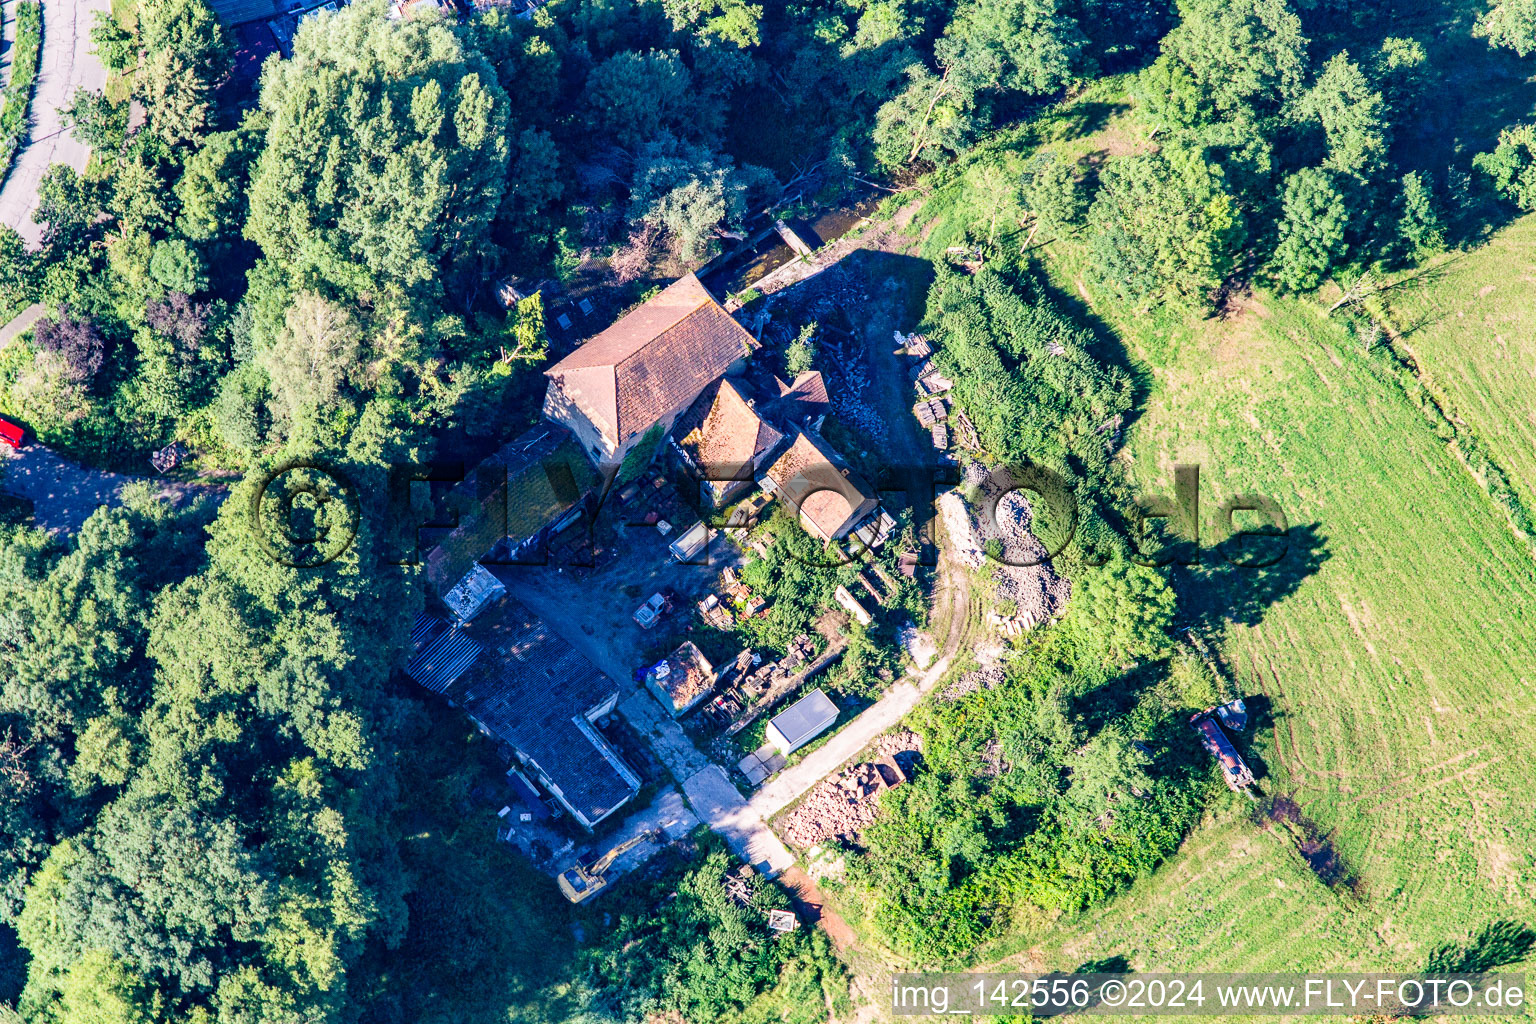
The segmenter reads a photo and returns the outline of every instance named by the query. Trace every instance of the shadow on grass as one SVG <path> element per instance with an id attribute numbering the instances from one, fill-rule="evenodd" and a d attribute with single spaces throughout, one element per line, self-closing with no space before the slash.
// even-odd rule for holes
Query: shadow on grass
<path id="1" fill-rule="evenodd" d="M 1207 553 L 1203 565 L 1176 567 L 1174 571 L 1175 592 L 1178 596 L 1178 619 L 1191 625 L 1209 640 L 1215 640 L 1225 633 L 1229 624 L 1252 626 L 1260 624 L 1270 607 L 1294 593 L 1306 579 L 1315 574 L 1329 557 L 1327 538 L 1319 523 L 1291 525 L 1284 535 L 1287 543 L 1284 554 L 1275 564 L 1261 567 L 1246 567 L 1228 563 L 1213 553 Z"/>
<path id="2" fill-rule="evenodd" d="M 1522 923 L 1510 920 L 1501 920 L 1488 925 L 1465 945 L 1447 942 L 1431 952 L 1426 965 L 1426 971 L 1436 973 L 1478 973 L 1520 962 L 1528 958 L 1536 944 L 1536 930 Z"/>

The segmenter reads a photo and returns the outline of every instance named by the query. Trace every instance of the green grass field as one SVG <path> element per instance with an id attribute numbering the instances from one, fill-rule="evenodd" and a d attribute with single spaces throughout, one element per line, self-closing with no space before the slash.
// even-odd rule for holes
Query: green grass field
<path id="1" fill-rule="evenodd" d="M 1063 969 L 1121 956 L 1133 970 L 1421 969 L 1437 947 L 1466 945 L 1484 928 L 1504 920 L 1536 925 L 1536 564 L 1494 504 L 1375 355 L 1325 310 L 1338 293 L 1291 299 L 1256 290 L 1221 319 L 1185 319 L 1165 308 L 1132 316 L 1088 283 L 1077 238 L 1034 238 L 1032 249 L 1059 293 L 1099 333 L 1103 358 L 1128 365 L 1138 385 L 1139 414 L 1128 434 L 1128 473 L 1144 495 L 1169 493 L 1175 463 L 1199 463 L 1207 546 L 1217 505 L 1238 492 L 1270 495 L 1287 514 L 1296 542 L 1282 571 L 1179 570 L 1187 612 L 1216 623 L 1220 650 L 1239 688 L 1262 711 L 1258 734 L 1246 737 L 1266 795 L 1289 801 L 1299 822 L 1277 823 L 1240 797 L 1223 798 L 1165 866 L 1110 903 L 1073 918 L 1020 920 L 981 960 L 1013 969 Z M 1502 467 L 1528 508 L 1536 497 L 1536 215 L 1513 221 L 1381 296 L 1432 392 Z M 1533 105 L 1525 70 L 1467 34 L 1471 7 L 1419 4 L 1383 30 L 1420 37 L 1448 77 L 1397 141 L 1440 183 L 1492 142 L 1498 126 L 1530 115 Z M 908 230 L 913 249 L 933 261 L 986 233 L 988 208 L 977 169 L 992 163 L 1014 174 L 1042 146 L 1090 165 L 1147 146 L 1123 101 L 1125 83 L 1109 80 L 1026 126 L 1004 132 L 945 172 Z M 1325 885 L 1299 850 L 1303 833 L 1335 853 L 1344 884 Z"/>
<path id="2" fill-rule="evenodd" d="M 1505 228 L 1479 249 L 1442 258 L 1431 270 L 1385 293 L 1385 302 L 1404 337 L 1402 345 L 1414 354 L 1432 389 L 1458 413 L 1503 468 L 1528 508 L 1536 503 L 1536 217 L 1524 217 Z"/>
<path id="3" fill-rule="evenodd" d="M 1131 474 L 1146 494 L 1168 490 L 1175 461 L 1200 463 L 1205 509 L 1240 491 L 1275 497 L 1303 538 L 1291 571 L 1276 575 L 1231 571 L 1182 581 L 1216 612 L 1235 618 L 1221 647 L 1243 692 L 1272 706 L 1252 744 L 1266 794 L 1287 797 L 1335 851 L 1354 884 L 1329 888 L 1307 867 L 1292 831 L 1253 816 L 1248 803 L 1233 797 L 1188 839 L 1178 856 L 1127 894 L 1082 918 L 1021 926 L 994 951 L 1012 962 L 1059 969 L 1120 955 L 1136 970 L 1390 969 L 1419 968 L 1442 943 L 1461 943 L 1494 921 L 1536 921 L 1536 784 L 1530 772 L 1536 705 L 1536 571 L 1495 508 L 1396 387 L 1313 302 L 1260 295 L 1235 319 L 1183 325 L 1130 321 L 1113 324 L 1151 383 L 1144 414 L 1132 433 Z"/>

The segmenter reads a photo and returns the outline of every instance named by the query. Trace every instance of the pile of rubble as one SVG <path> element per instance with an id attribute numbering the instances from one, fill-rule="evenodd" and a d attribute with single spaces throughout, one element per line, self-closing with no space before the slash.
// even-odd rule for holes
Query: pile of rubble
<path id="1" fill-rule="evenodd" d="M 966 673 L 947 685 L 939 694 L 939 699 L 948 702 L 956 701 L 978 691 L 994 689 L 1005 681 L 1005 668 L 1000 664 L 993 664 Z"/>
<path id="2" fill-rule="evenodd" d="M 887 433 L 886 425 L 880 414 L 863 398 L 871 382 L 864 360 L 864 345 L 849 339 L 850 347 L 830 342 L 823 343 L 826 356 L 821 362 L 838 382 L 838 387 L 829 390 L 834 411 L 838 418 L 864 432 L 878 444 L 885 440 Z"/>
<path id="3" fill-rule="evenodd" d="M 878 742 L 874 761 L 852 765 L 818 784 L 786 818 L 780 829 L 782 837 L 797 848 L 806 849 L 831 840 L 852 841 L 879 816 L 879 794 L 905 781 L 906 776 L 897 761 L 897 756 L 906 752 L 920 750 L 920 740 L 915 734 L 904 730 L 884 737 Z"/>
<path id="4" fill-rule="evenodd" d="M 992 642 L 978 646 L 975 650 L 976 667 L 949 682 L 939 694 L 939 699 L 948 702 L 955 701 L 981 690 L 990 690 L 1002 684 L 1006 677 L 1005 668 L 1001 661 L 1006 648 L 1000 642 Z"/>
<path id="5" fill-rule="evenodd" d="M 1023 491 L 1002 492 L 1002 485 L 991 479 L 986 468 L 975 462 L 966 468 L 963 484 L 974 497 L 969 503 L 953 491 L 940 496 L 938 507 L 945 530 L 959 559 L 970 568 L 980 568 L 986 561 L 995 566 L 991 574 L 997 599 L 1014 607 L 1011 614 L 993 617 L 993 623 L 1006 635 L 1016 635 L 1062 613 L 1070 593 L 1070 582 L 1057 575 L 1049 564 L 1046 547 L 1029 530 L 1033 515 Z M 1001 562 L 988 558 L 985 551 L 991 541 L 1001 548 Z M 995 514 L 987 514 L 995 499 Z M 1031 566 L 1006 563 L 1037 562 Z"/>

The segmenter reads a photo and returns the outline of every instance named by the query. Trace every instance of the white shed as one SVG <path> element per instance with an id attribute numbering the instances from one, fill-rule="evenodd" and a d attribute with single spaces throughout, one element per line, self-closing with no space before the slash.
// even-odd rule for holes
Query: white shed
<path id="1" fill-rule="evenodd" d="M 838 708 L 819 687 L 769 721 L 766 731 L 767 741 L 786 756 L 820 734 L 833 724 L 838 716 Z"/>
<path id="2" fill-rule="evenodd" d="M 694 564 L 694 561 L 705 548 L 710 538 L 711 532 L 704 522 L 700 521 L 686 531 L 670 544 L 670 550 L 674 558 L 684 564 Z"/>

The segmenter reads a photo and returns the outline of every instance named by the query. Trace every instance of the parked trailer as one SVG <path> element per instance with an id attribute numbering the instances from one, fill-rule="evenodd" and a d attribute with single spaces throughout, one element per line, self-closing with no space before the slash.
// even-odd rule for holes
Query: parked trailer
<path id="1" fill-rule="evenodd" d="M 1218 723 L 1211 710 L 1196 713 L 1191 719 L 1191 726 L 1199 736 L 1202 744 L 1216 759 L 1222 770 L 1223 778 L 1231 789 L 1238 791 L 1254 784 L 1256 780 L 1251 771 Z"/>

